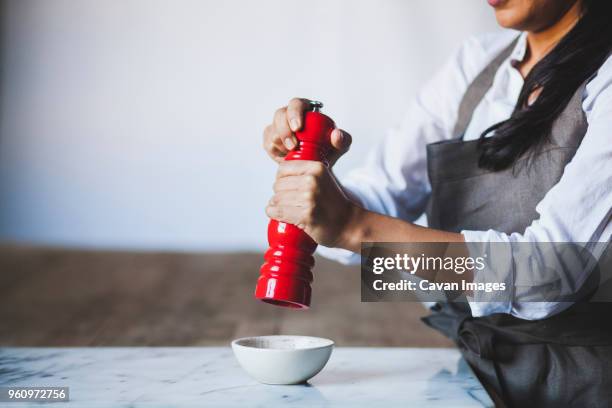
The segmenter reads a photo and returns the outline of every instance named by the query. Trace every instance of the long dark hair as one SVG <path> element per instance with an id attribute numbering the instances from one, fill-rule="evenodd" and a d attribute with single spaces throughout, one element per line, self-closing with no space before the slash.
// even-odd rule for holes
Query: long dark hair
<path id="1" fill-rule="evenodd" d="M 514 164 L 519 157 L 526 155 L 528 159 L 536 154 L 548 136 L 554 121 L 564 109 L 580 85 L 594 74 L 604 62 L 612 47 L 612 0 L 583 0 L 583 16 L 551 51 L 534 66 L 526 77 L 521 91 L 511 117 L 486 129 L 481 135 L 479 142 L 480 157 L 478 166 L 492 170 L 502 170 Z M 534 102 L 528 105 L 529 96 L 535 91 L 541 92 Z M 494 131 L 495 137 L 484 137 Z"/>

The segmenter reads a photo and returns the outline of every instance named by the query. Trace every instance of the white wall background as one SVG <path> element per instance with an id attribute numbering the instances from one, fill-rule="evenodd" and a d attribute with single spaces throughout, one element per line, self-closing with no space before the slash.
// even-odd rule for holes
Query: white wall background
<path id="1" fill-rule="evenodd" d="M 340 175 L 361 161 L 371 146 L 396 122 L 418 87 L 463 39 L 471 34 L 496 29 L 494 18 L 485 0 L 303 0 L 12 0 L 3 3 L 0 127 L 0 240 L 79 246 L 224 250 L 264 248 L 266 219 L 263 209 L 270 195 L 275 166 L 261 150 L 261 133 L 275 109 L 295 95 L 324 100 L 326 112 L 355 137 L 352 151 L 337 165 Z"/>

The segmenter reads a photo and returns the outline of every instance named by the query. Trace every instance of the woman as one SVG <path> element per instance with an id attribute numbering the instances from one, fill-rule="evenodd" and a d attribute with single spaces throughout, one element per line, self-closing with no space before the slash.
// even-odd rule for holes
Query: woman
<path id="1" fill-rule="evenodd" d="M 612 59 L 608 58 L 612 47 L 612 2 L 599 0 L 488 0 L 501 27 L 520 30 L 470 39 L 423 88 L 411 106 L 401 128 L 391 133 L 370 156 L 367 163 L 338 184 L 330 169 L 314 162 L 282 161 L 283 156 L 297 144 L 293 133 L 301 128 L 308 100 L 295 98 L 277 112 L 264 133 L 264 148 L 279 165 L 274 193 L 266 210 L 269 217 L 300 226 L 319 244 L 335 249 L 325 249 L 328 255 L 347 262 L 359 252 L 361 242 L 609 242 L 612 231 Z M 457 341 L 463 353 L 492 394 L 510 406 L 607 406 L 612 404 L 612 336 L 607 309 L 566 302 L 530 303 L 518 297 L 504 302 L 470 302 L 469 308 L 441 304 L 427 322 Z M 338 128 L 332 134 L 332 165 L 351 145 L 351 135 Z M 411 223 L 427 209 L 428 229 Z M 510 285 L 524 270 L 516 267 L 505 277 Z M 576 285 L 583 276 L 569 276 Z"/>

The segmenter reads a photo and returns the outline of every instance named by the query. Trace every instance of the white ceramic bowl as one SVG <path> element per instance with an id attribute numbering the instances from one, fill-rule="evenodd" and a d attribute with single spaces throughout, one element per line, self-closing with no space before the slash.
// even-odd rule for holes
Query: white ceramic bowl
<path id="1" fill-rule="evenodd" d="M 334 342 L 328 339 L 304 336 L 273 335 L 269 336 L 249 337 L 237 339 L 232 342 L 232 349 L 239 363 L 248 374 L 258 381 L 267 384 L 296 384 L 305 382 L 321 371 L 329 359 L 331 354 Z"/>

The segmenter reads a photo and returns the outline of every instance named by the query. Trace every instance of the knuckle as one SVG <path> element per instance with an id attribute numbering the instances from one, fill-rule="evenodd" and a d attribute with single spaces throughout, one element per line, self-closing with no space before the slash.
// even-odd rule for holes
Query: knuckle
<path id="1" fill-rule="evenodd" d="M 273 212 L 274 217 L 280 219 L 284 218 L 284 210 L 280 207 L 275 207 L 274 211 Z"/>
<path id="2" fill-rule="evenodd" d="M 278 121 L 284 119 L 286 116 L 287 107 L 282 107 L 276 110 L 274 115 L 275 121 Z"/>
<path id="3" fill-rule="evenodd" d="M 267 141 L 273 143 L 279 139 L 279 137 L 276 126 L 273 124 L 267 126 L 264 130 L 263 137 L 264 141 Z"/>
<path id="4" fill-rule="evenodd" d="M 273 124 L 268 124 L 264 129 L 263 133 L 264 139 L 271 137 L 271 136 L 273 132 L 274 128 Z"/>
<path id="5" fill-rule="evenodd" d="M 325 166 L 320 162 L 314 162 L 312 165 L 312 174 L 316 176 L 320 176 L 324 173 L 325 169 Z"/>
<path id="6" fill-rule="evenodd" d="M 265 127 L 263 133 L 262 143 L 265 149 L 271 138 L 271 125 L 269 125 Z"/>
<path id="7" fill-rule="evenodd" d="M 314 191 L 310 190 L 303 192 L 303 198 L 305 201 L 309 206 L 314 204 L 315 200 L 315 195 Z"/>
<path id="8" fill-rule="evenodd" d="M 266 151 L 270 153 L 274 152 L 275 148 L 275 145 L 273 141 L 267 140 L 265 142 L 264 140 L 263 146 Z"/>
<path id="9" fill-rule="evenodd" d="M 301 105 L 303 101 L 302 98 L 296 97 L 290 98 L 289 105 L 295 106 L 296 105 Z"/>
<path id="10" fill-rule="evenodd" d="M 281 176 L 283 174 L 288 171 L 289 167 L 291 163 L 286 161 L 282 161 L 284 162 L 279 163 L 277 173 L 277 177 Z"/>
<path id="11" fill-rule="evenodd" d="M 305 184 L 304 182 L 305 187 L 312 190 L 316 189 L 318 185 L 316 177 L 313 175 L 307 175 L 305 178 Z"/>

